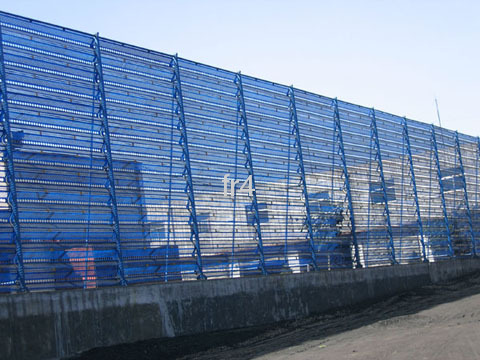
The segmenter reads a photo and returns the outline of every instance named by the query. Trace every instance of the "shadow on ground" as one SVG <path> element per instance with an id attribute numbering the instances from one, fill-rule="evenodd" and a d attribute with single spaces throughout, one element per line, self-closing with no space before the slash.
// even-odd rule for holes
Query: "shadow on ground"
<path id="1" fill-rule="evenodd" d="M 91 359 L 95 360 L 132 359 L 247 359 L 269 353 L 300 344 L 306 341 L 320 339 L 371 324 L 380 321 L 384 321 L 399 316 L 410 315 L 437 305 L 457 300 L 480 293 L 480 273 L 447 283 L 427 286 L 383 300 L 360 305 L 310 317 L 306 319 L 287 321 L 271 325 L 173 338 L 154 339 L 135 343 L 92 349 L 72 359 Z"/>

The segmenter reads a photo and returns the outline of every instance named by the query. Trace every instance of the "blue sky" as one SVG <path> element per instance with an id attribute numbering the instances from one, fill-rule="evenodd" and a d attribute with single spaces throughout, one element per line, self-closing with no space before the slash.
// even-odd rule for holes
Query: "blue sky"
<path id="1" fill-rule="evenodd" d="M 1 10 L 92 33 L 99 31 L 102 36 L 167 53 L 178 53 L 182 57 L 288 85 L 293 84 L 299 88 L 382 110 L 428 123 L 437 122 L 434 98 L 438 97 L 442 126 L 476 136 L 480 135 L 480 116 L 476 109 L 480 104 L 480 1 L 281 1 L 244 0 L 240 1 L 147 1 L 99 0 L 68 1 L 0 0 Z"/>

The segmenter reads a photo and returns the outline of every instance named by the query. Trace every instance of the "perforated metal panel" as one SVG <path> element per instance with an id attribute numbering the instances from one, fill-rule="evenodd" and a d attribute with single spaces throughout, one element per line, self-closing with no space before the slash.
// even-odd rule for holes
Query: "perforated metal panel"
<path id="1" fill-rule="evenodd" d="M 458 145 L 454 132 L 436 127 L 434 139 L 431 126 L 408 119 L 408 145 L 403 118 L 376 110 L 374 122 L 371 109 L 243 75 L 102 38 L 91 35 L 0 12 L 3 54 L 2 91 L 4 140 L 11 136 L 11 153 L 3 143 L 4 152 L 0 236 L 0 291 L 34 290 L 79 287 L 88 288 L 128 283 L 212 278 L 374 266 L 471 255 L 479 235 L 480 222 L 478 169 L 480 148 L 477 139 L 460 133 Z M 256 198 L 239 188 L 252 173 Z M 9 164 L 14 164 L 14 178 L 8 177 Z M 17 207 L 18 221 L 12 215 Z M 239 77 L 243 88 L 239 94 Z"/>

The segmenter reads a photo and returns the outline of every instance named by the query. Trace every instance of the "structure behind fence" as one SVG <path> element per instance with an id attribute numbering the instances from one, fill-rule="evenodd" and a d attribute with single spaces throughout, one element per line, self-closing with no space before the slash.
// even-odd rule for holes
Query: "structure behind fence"
<path id="1" fill-rule="evenodd" d="M 93 287 L 142 282 L 184 280 L 398 264 L 476 254 L 480 225 L 478 170 L 480 141 L 476 138 L 375 110 L 156 52 L 0 12 L 1 30 L 0 65 L 3 168 L 0 245 L 0 291 Z"/>

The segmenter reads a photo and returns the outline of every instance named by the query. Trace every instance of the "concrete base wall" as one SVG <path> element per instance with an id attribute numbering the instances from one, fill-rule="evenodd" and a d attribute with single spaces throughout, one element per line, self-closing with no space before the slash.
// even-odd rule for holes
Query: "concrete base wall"
<path id="1" fill-rule="evenodd" d="M 463 259 L 424 264 L 418 264 L 351 270 L 339 270 L 275 276 L 140 285 L 125 287 L 4 295 L 0 297 L 0 344 L 1 358 L 14 359 L 44 359 L 68 356 L 92 348 L 155 338 L 168 337 L 272 323 L 278 321 L 299 318 L 345 306 L 378 299 L 413 289 L 428 284 L 452 279 L 475 272 L 480 270 L 480 259 Z"/>

